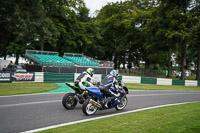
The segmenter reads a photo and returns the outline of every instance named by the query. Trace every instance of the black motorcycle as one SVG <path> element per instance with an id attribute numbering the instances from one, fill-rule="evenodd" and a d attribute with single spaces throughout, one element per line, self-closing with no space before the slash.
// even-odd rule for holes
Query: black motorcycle
<path id="1" fill-rule="evenodd" d="M 65 84 L 71 88 L 76 92 L 72 93 L 69 93 L 65 94 L 62 100 L 62 103 L 65 108 L 69 110 L 72 109 L 74 109 L 79 101 L 80 104 L 83 104 L 86 99 L 88 99 L 88 92 L 85 90 L 83 90 L 78 87 L 74 85 L 74 86 L 66 82 Z M 86 83 L 83 83 L 84 86 L 89 87 L 90 87 L 88 83 L 84 82 Z M 101 83 L 97 82 L 93 85 L 97 86 Z"/>

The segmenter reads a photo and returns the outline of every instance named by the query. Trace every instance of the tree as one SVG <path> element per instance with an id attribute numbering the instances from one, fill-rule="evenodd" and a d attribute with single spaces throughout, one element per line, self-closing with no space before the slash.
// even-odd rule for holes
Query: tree
<path id="1" fill-rule="evenodd" d="M 121 17 L 120 12 L 121 12 L 120 8 L 120 4 L 118 3 L 111 3 L 102 8 L 96 19 L 96 23 L 99 23 L 101 30 L 101 35 L 103 39 L 102 47 L 106 54 L 104 54 L 104 59 L 109 60 L 110 60 L 114 59 L 115 68 L 117 68 L 118 64 L 118 55 L 116 51 L 117 47 L 119 44 L 119 35 L 122 31 L 123 33 L 120 23 L 119 24 Z"/>
<path id="2" fill-rule="evenodd" d="M 12 0 L 8 0 L 10 1 L 1 1 L 1 8 L 5 14 L 1 15 L 1 22 L 2 30 L 6 33 L 6 38 L 2 40 L 1 44 L 6 44 L 6 51 L 11 54 L 13 53 L 16 55 L 16 59 L 15 63 L 18 64 L 18 60 L 20 55 L 23 56 L 24 54 L 25 49 L 31 45 L 31 43 L 37 39 L 41 42 L 44 40 L 49 41 L 53 38 L 52 35 L 52 31 L 51 22 L 47 17 L 46 19 L 44 12 L 42 4 L 41 6 L 41 1 L 38 0 L 34 1 L 28 1 L 24 0 L 20 1 Z M 2 33 L 0 38 L 4 38 L 5 37 Z M 7 52 L 3 54 L 6 56 Z"/>
<path id="3" fill-rule="evenodd" d="M 197 65 L 196 80 L 200 80 L 200 2 L 199 0 L 195 0 L 193 4 L 190 5 L 192 5 L 191 9 L 192 8 L 189 13 L 191 21 L 192 26 L 190 34 L 190 41 L 191 39 L 190 47 L 192 48 L 193 52 L 197 58 L 196 63 Z"/>

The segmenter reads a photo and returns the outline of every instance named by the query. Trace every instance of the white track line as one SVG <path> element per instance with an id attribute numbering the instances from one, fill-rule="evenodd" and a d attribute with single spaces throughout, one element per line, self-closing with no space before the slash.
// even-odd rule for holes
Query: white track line
<path id="1" fill-rule="evenodd" d="M 9 97 L 15 97 L 28 96 L 40 95 L 44 95 L 57 94 L 68 93 L 70 92 L 58 92 L 50 93 L 46 92 L 48 93 L 41 93 L 31 94 L 17 95 L 1 96 L 0 97 L 0 98 Z"/>
<path id="2" fill-rule="evenodd" d="M 132 95 L 128 95 L 126 96 L 131 97 L 144 96 L 153 96 L 166 95 L 179 95 L 192 94 L 200 94 L 200 93 L 164 93 L 162 94 L 146 94 Z"/>
<path id="3" fill-rule="evenodd" d="M 14 104 L 0 105 L 0 108 L 5 107 L 11 107 L 16 106 L 29 105 L 37 104 L 50 103 L 57 102 L 61 102 L 61 100 L 50 100 L 52 101 L 47 101 L 33 102 L 24 103 Z"/>
<path id="4" fill-rule="evenodd" d="M 28 131 L 22 132 L 23 133 L 32 133 L 41 131 L 51 129 L 60 127 L 74 124 L 85 122 L 95 120 L 106 118 L 114 116 L 126 114 L 136 112 L 147 110 L 153 109 L 157 108 L 170 106 L 177 105 L 185 104 L 189 103 L 200 102 L 198 101 L 195 101 L 191 102 L 187 102 L 179 103 L 169 104 L 156 106 L 144 108 L 135 110 L 128 111 L 120 113 L 113 114 L 109 115 L 102 116 L 94 118 L 87 119 L 76 121 L 65 123 L 60 124 L 56 125 L 54 125 L 46 127 L 36 129 Z"/>

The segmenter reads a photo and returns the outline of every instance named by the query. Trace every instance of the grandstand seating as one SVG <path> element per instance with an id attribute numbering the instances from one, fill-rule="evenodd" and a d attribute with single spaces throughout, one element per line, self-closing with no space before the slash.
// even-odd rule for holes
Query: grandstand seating
<path id="1" fill-rule="evenodd" d="M 84 54 L 70 53 L 64 53 L 64 57 L 60 57 L 58 52 L 51 51 L 47 51 L 31 50 L 26 50 L 26 55 L 25 55 L 27 59 L 35 64 L 49 66 L 73 66 L 77 65 L 78 66 L 102 66 L 102 61 L 95 60 L 95 59 L 82 55 Z M 100 65 L 100 61 L 101 63 L 101 65 Z"/>
<path id="2" fill-rule="evenodd" d="M 73 62 L 66 60 L 63 58 L 56 55 L 49 55 L 33 54 L 28 54 L 30 55 L 26 55 L 33 60 L 35 62 L 36 62 L 41 65 L 45 65 L 52 66 L 52 65 L 57 66 L 74 66 L 75 64 Z"/>
<path id="3" fill-rule="evenodd" d="M 63 57 L 67 60 L 68 60 L 81 66 L 99 66 L 100 64 L 96 62 L 90 60 L 83 57 L 80 57 L 68 56 Z"/>

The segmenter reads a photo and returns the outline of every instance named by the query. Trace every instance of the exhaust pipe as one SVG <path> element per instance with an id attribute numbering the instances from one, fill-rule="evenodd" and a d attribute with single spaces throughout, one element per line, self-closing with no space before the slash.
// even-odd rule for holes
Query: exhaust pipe
<path id="1" fill-rule="evenodd" d="M 90 103 L 99 108 L 102 108 L 101 104 L 98 103 L 92 99 L 90 99 L 89 103 Z"/>

